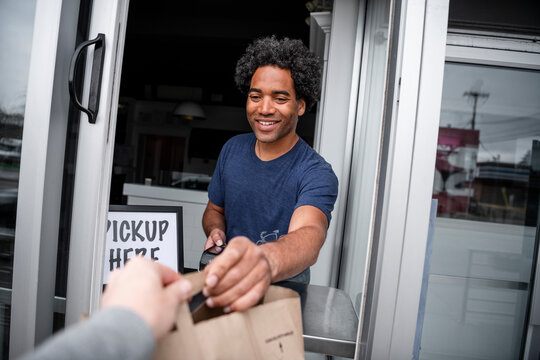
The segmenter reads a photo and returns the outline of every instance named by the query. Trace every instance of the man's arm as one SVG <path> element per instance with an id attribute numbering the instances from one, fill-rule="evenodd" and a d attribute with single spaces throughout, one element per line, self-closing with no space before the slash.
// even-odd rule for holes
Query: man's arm
<path id="1" fill-rule="evenodd" d="M 224 252 L 204 269 L 207 274 L 204 295 L 208 297 L 207 305 L 211 307 L 225 307 L 225 311 L 242 311 L 256 304 L 265 293 L 271 283 L 292 277 L 315 263 L 326 236 L 328 223 L 326 215 L 320 210 L 312 206 L 301 206 L 295 210 L 291 219 L 288 234 L 273 242 L 258 246 L 245 237 L 237 237 L 232 239 Z"/>
<path id="2" fill-rule="evenodd" d="M 207 240 L 204 248 L 205 250 L 215 245 L 221 246 L 225 244 L 226 236 L 225 234 L 226 226 L 224 211 L 224 208 L 213 204 L 209 199 L 207 206 L 203 215 L 202 222 L 203 229 L 207 237 Z"/>
<path id="3" fill-rule="evenodd" d="M 300 207 L 295 210 L 291 218 L 288 234 L 275 241 L 260 245 L 270 265 L 272 282 L 275 282 L 287 279 L 298 274 L 310 266 L 314 265 L 318 257 L 319 252 L 325 240 L 328 226 L 328 221 L 326 216 L 322 211 L 315 207 L 306 205 Z"/>

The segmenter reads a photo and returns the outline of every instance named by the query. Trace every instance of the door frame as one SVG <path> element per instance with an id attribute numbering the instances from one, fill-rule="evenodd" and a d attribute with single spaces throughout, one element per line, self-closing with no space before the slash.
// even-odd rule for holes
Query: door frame
<path id="1" fill-rule="evenodd" d="M 66 326 L 77 323 L 83 315 L 94 313 L 98 308 L 103 286 L 103 270 L 108 209 L 110 189 L 120 82 L 129 0 L 93 0 L 89 38 L 94 39 L 99 32 L 105 34 L 105 56 L 101 81 L 101 95 L 95 124 L 90 124 L 85 114 L 81 115 L 74 185 L 72 219 L 70 239 L 66 303 Z M 88 60 L 82 99 L 88 99 L 92 61 Z M 93 48 L 87 50 L 87 58 L 92 60 Z"/>
<path id="2" fill-rule="evenodd" d="M 419 309 L 418 308 L 429 220 L 429 213 L 432 191 L 442 92 L 443 66 L 446 61 L 534 69 L 540 69 L 540 45 L 528 38 L 502 34 L 470 33 L 449 31 L 444 33 L 446 40 L 444 44 L 434 40 L 442 35 L 443 20 L 447 19 L 440 4 L 427 0 L 425 15 L 425 30 L 429 29 L 429 21 L 436 22 L 435 31 L 424 31 L 420 64 L 413 62 L 406 65 L 407 51 L 414 56 L 414 51 L 405 43 L 412 32 L 404 37 L 402 60 L 397 112 L 393 124 L 399 119 L 390 137 L 390 153 L 386 170 L 391 176 L 383 182 L 384 192 L 379 231 L 374 241 L 378 241 L 379 253 L 370 260 L 376 264 L 370 268 L 367 285 L 375 288 L 366 296 L 374 296 L 373 306 L 365 308 L 370 318 L 362 324 L 359 333 L 358 348 L 366 347 L 363 353 L 367 358 L 390 359 L 411 359 Z M 417 91 L 405 77 L 408 72 L 412 75 L 411 80 L 419 79 Z M 540 296 L 536 290 L 532 301 L 540 302 Z M 416 9 L 415 1 L 408 1 L 407 6 Z M 405 20 L 405 26 L 418 27 L 409 23 L 415 20 Z M 430 18 L 438 12 L 438 19 Z"/>
<path id="3" fill-rule="evenodd" d="M 468 33 L 460 30 L 455 32 L 450 31 L 447 38 L 446 57 L 446 62 L 496 66 L 535 70 L 540 70 L 540 43 L 538 43 L 538 37 L 518 36 L 511 34 L 495 34 L 483 32 L 476 32 Z M 526 319 L 526 338 L 523 359 L 536 359 L 540 350 L 540 326 L 540 272 L 539 253 L 533 255 L 533 267 L 536 263 L 536 268 L 530 270 L 534 273 L 532 277 L 529 310 L 529 315 Z M 428 171 L 427 167 L 424 171 Z"/>
<path id="4" fill-rule="evenodd" d="M 23 130 L 23 142 L 19 180 L 11 302 L 10 337 L 10 358 L 17 358 L 51 335 L 53 330 L 53 312 L 59 308 L 55 293 L 56 269 L 65 149 L 69 108 L 68 75 L 76 40 L 80 1 L 56 0 L 37 0 L 36 5 Z M 93 0 L 89 39 L 104 32 L 106 49 L 101 86 L 100 109 L 95 124 L 89 124 L 86 115 L 80 115 L 81 122 L 75 176 L 68 273 L 66 310 L 66 325 L 78 322 L 82 314 L 90 314 L 98 308 L 102 285 L 103 257 L 117 108 L 128 4 L 128 0 Z M 86 61 L 85 82 L 82 99 L 88 99 L 92 61 Z M 92 60 L 93 51 L 92 47 L 85 55 Z"/>
<path id="5" fill-rule="evenodd" d="M 62 190 L 64 150 L 69 106 L 67 84 L 69 60 L 75 46 L 79 1 L 53 0 L 37 0 L 36 5 L 24 119 L 16 221 L 11 302 L 10 337 L 10 358 L 16 358 L 28 351 L 52 333 L 53 321 L 58 235 Z"/>
<path id="6" fill-rule="evenodd" d="M 420 294 L 430 212 L 431 194 L 440 109 L 449 4 L 449 0 L 394 0 L 393 13 L 390 19 L 390 34 L 389 70 L 385 108 L 381 157 L 381 169 L 378 184 L 373 236 L 369 245 L 370 249 L 361 307 L 355 359 L 411 359 L 412 355 Z"/>
<path id="7" fill-rule="evenodd" d="M 311 284 L 327 286 L 337 286 L 339 273 L 339 268 L 347 208 L 347 197 L 351 167 L 351 163 L 358 88 L 360 73 L 361 52 L 363 40 L 364 17 L 366 0 L 343 0 L 335 3 L 331 15 L 330 34 L 326 36 L 327 48 L 328 54 L 324 53 L 324 63 L 321 98 L 317 111 L 317 119 L 315 133 L 314 149 L 330 163 L 338 179 L 339 186 L 337 198 L 332 215 L 325 242 L 320 252 L 316 263 L 311 268 Z"/>
<path id="8" fill-rule="evenodd" d="M 536 70 L 540 69 L 539 57 L 540 53 L 540 38 L 521 38 L 511 37 L 507 34 L 492 34 L 490 35 L 473 33 L 453 32 L 449 31 L 447 36 L 446 57 L 446 61 L 485 65 L 502 66 L 507 67 L 524 68 Z"/>

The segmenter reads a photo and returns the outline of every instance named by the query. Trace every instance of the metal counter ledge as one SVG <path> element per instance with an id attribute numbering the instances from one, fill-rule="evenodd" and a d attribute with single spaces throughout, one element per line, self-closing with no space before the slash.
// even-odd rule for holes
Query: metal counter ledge
<path id="1" fill-rule="evenodd" d="M 285 286 L 296 291 L 300 294 L 302 311 L 303 327 L 303 335 L 305 351 L 335 356 L 350 358 L 354 358 L 358 323 L 358 318 L 349 296 L 345 291 L 338 289 L 324 286 L 314 285 L 300 285 L 289 282 L 282 282 L 275 285 Z"/>

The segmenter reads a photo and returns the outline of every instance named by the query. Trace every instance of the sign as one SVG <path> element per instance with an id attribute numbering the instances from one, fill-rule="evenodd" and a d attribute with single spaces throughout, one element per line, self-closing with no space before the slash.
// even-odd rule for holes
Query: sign
<path id="1" fill-rule="evenodd" d="M 440 127 L 439 131 L 437 149 L 435 174 L 433 192 L 433 198 L 438 199 L 438 214 L 465 214 L 469 212 L 469 205 L 471 200 L 474 196 L 474 186 L 473 186 L 479 142 L 479 130 L 464 129 Z"/>
<path id="2" fill-rule="evenodd" d="M 164 206 L 111 205 L 108 214 L 103 283 L 107 283 L 110 272 L 119 267 L 123 267 L 128 260 L 138 255 L 154 260 L 173 269 L 178 272 L 183 272 L 183 240 L 182 207 Z"/>

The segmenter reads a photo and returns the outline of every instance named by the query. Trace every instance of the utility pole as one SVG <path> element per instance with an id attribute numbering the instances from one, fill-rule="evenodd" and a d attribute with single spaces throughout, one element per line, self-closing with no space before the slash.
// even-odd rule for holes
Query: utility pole
<path id="1" fill-rule="evenodd" d="M 472 127 L 472 130 L 476 129 L 475 128 L 476 115 L 478 102 L 478 98 L 484 98 L 488 99 L 489 95 L 488 93 L 483 93 L 476 91 L 468 91 L 462 95 L 471 98 L 473 98 L 473 111 L 471 123 Z"/>

